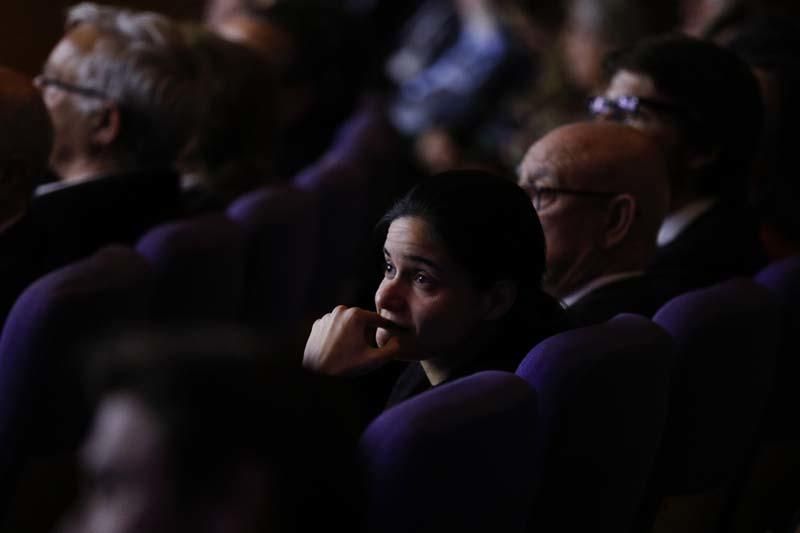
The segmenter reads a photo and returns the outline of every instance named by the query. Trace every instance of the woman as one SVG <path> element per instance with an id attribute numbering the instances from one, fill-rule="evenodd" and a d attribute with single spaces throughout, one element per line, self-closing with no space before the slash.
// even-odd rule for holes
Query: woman
<path id="1" fill-rule="evenodd" d="M 480 171 L 459 170 L 436 175 L 414 188 L 385 215 L 378 226 L 379 235 L 384 237 L 384 276 L 375 295 L 376 312 L 341 306 L 315 322 L 304 353 L 304 366 L 328 374 L 348 374 L 394 359 L 413 361 L 397 382 L 389 400 L 389 407 L 429 388 L 478 371 L 491 369 L 513 371 L 532 346 L 566 327 L 566 317 L 557 302 L 540 289 L 545 267 L 545 240 L 539 221 L 527 195 L 511 181 Z"/>

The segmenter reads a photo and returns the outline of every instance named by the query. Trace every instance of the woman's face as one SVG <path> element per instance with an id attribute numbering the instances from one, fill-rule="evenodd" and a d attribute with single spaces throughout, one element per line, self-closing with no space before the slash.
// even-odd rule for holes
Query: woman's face
<path id="1" fill-rule="evenodd" d="M 412 353 L 418 354 L 418 359 L 447 357 L 462 350 L 469 350 L 471 341 L 480 330 L 490 304 L 489 292 L 476 288 L 465 268 L 455 262 L 436 239 L 427 222 L 418 217 L 404 217 L 394 220 L 390 225 L 384 245 L 384 277 L 375 295 L 376 309 L 380 315 L 396 323 L 401 330 L 397 335 L 401 342 L 413 344 Z M 377 329 L 376 341 L 382 347 L 392 335 L 385 329 Z"/>

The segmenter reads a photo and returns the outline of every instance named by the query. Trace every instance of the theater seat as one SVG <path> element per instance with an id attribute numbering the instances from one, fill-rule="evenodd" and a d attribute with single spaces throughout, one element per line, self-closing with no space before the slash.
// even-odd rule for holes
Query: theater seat
<path id="1" fill-rule="evenodd" d="M 250 325 L 275 327 L 301 318 L 308 309 L 309 291 L 313 272 L 320 258 L 317 252 L 319 228 L 319 195 L 314 192 L 288 187 L 264 187 L 240 197 L 228 209 L 228 216 L 242 227 L 246 235 L 245 304 L 245 318 Z"/>
<path id="2" fill-rule="evenodd" d="M 738 497 L 735 511 L 730 518 L 730 531 L 737 533 L 751 533 L 767 531 L 794 531 L 792 523 L 800 507 L 800 425 L 797 421 L 800 413 L 800 404 L 797 400 L 797 383 L 800 378 L 800 295 L 800 256 L 794 256 L 772 264 L 765 268 L 755 276 L 755 281 L 770 290 L 780 304 L 782 317 L 782 328 L 774 384 L 767 410 L 754 463 Z"/>
<path id="3" fill-rule="evenodd" d="M 367 531 L 375 533 L 441 533 L 447 531 L 520 533 L 526 530 L 526 523 L 537 480 L 531 450 L 536 448 L 538 435 L 535 393 L 524 381 L 510 373 L 488 371 L 472 375 L 423 393 L 386 411 L 370 424 L 361 438 L 360 455 L 367 482 L 368 495 Z"/>
<path id="4" fill-rule="evenodd" d="M 14 490 L 17 475 L 32 463 L 54 461 L 60 466 L 65 465 L 58 457 L 73 463 L 76 446 L 91 414 L 84 400 L 81 380 L 85 355 L 84 344 L 123 323 L 146 321 L 152 289 L 152 275 L 146 262 L 130 248 L 117 246 L 102 249 L 92 256 L 54 271 L 34 282 L 19 298 L 12 309 L 0 338 L 0 519 L 5 505 L 18 515 L 26 513 L 25 504 L 32 502 Z M 58 472 L 37 486 L 33 501 L 36 505 L 28 514 L 42 520 L 47 517 L 47 502 L 55 500 L 67 504 L 58 494 L 70 488 L 65 484 L 56 482 L 63 470 L 55 467 Z"/>
<path id="5" fill-rule="evenodd" d="M 673 360 L 671 339 L 663 330 L 644 317 L 624 313 L 600 325 L 568 331 L 545 340 L 535 347 L 522 362 L 516 373 L 537 389 L 541 415 L 540 431 L 544 445 L 537 458 L 543 477 L 540 493 L 533 507 L 531 531 L 630 531 L 645 492 L 646 485 L 656 456 L 666 415 L 669 374 Z"/>
<path id="6" fill-rule="evenodd" d="M 156 227 L 143 236 L 137 244 L 136 249 L 149 263 L 156 275 L 155 281 L 157 289 L 153 301 L 153 316 L 157 319 L 175 322 L 202 321 L 236 321 L 241 317 L 244 291 L 244 234 L 238 226 L 222 214 L 215 213 L 181 221 L 164 224 Z"/>
<path id="7" fill-rule="evenodd" d="M 671 334 L 676 344 L 677 363 L 672 380 L 669 418 L 650 494 L 651 510 L 656 513 L 653 531 L 713 531 L 720 526 L 726 507 L 750 461 L 772 381 L 780 328 L 778 308 L 769 291 L 747 279 L 734 279 L 724 283 L 678 296 L 663 306 L 654 317 L 655 321 Z"/>

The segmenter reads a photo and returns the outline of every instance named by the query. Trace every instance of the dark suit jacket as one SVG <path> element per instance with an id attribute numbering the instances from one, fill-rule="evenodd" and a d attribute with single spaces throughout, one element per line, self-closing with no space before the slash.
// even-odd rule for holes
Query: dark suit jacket
<path id="1" fill-rule="evenodd" d="M 582 326 L 595 325 L 606 321 L 621 313 L 630 313 L 639 314 L 650 318 L 669 300 L 680 293 L 679 289 L 671 279 L 662 279 L 647 274 L 639 276 L 623 279 L 600 287 L 587 294 L 567 309 L 575 324 Z"/>
<path id="2" fill-rule="evenodd" d="M 32 221 L 28 214 L 0 234 L 0 331 L 11 308 L 22 291 L 37 278 L 45 273 L 46 269 L 45 258 L 46 244 L 42 234 Z"/>
<path id="3" fill-rule="evenodd" d="M 746 209 L 734 207 L 719 201 L 709 210 L 694 221 L 672 242 L 658 250 L 655 258 L 648 270 L 651 274 L 664 278 L 669 278 L 684 291 L 707 286 L 735 276 L 750 276 L 766 264 L 766 258 L 758 237 L 758 228 L 757 221 Z"/>
<path id="4" fill-rule="evenodd" d="M 132 245 L 150 228 L 179 214 L 179 188 L 177 175 L 169 170 L 159 172 L 135 173 L 100 177 L 41 194 L 34 199 L 31 210 L 34 218 L 47 232 L 50 242 L 50 261 L 56 267 L 90 254 L 104 246 L 115 243 Z"/>

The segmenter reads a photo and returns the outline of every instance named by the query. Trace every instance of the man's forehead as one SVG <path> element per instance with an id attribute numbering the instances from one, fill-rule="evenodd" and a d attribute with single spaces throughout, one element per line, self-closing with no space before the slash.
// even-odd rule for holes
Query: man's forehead
<path id="1" fill-rule="evenodd" d="M 93 50 L 99 34 L 96 29 L 87 24 L 80 24 L 67 32 L 51 53 L 47 61 L 47 68 L 67 68 L 77 59 L 88 54 Z"/>

